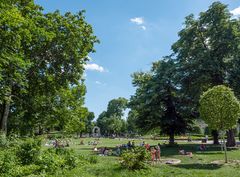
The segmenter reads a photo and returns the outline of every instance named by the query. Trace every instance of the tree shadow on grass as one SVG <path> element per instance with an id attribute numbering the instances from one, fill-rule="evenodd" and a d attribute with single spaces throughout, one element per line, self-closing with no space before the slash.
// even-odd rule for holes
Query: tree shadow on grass
<path id="1" fill-rule="evenodd" d="M 173 165 L 173 167 L 179 168 L 192 169 L 207 170 L 216 170 L 222 167 L 222 165 L 212 164 L 202 164 L 196 163 L 198 164 L 181 164 Z"/>
<path id="2" fill-rule="evenodd" d="M 172 156 L 175 155 L 179 155 L 179 150 L 185 150 L 185 152 L 192 152 L 192 153 L 200 155 L 200 154 L 207 155 L 213 155 L 222 154 L 221 147 L 220 145 L 215 145 L 207 144 L 207 149 L 204 151 L 199 151 L 199 148 L 200 144 L 194 144 L 191 143 L 187 144 L 179 144 L 175 146 L 170 146 L 164 145 L 161 147 L 162 151 L 162 155 L 166 157 Z M 233 151 L 236 149 L 228 149 L 228 151 Z"/>
<path id="3" fill-rule="evenodd" d="M 195 153 L 198 155 L 215 155 L 224 154 L 224 152 L 210 152 L 206 151 L 202 152 L 200 151 Z"/>

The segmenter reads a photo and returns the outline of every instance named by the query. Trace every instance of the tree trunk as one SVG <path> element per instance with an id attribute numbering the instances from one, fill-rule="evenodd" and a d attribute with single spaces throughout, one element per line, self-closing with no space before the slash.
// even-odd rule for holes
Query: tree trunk
<path id="1" fill-rule="evenodd" d="M 233 129 L 229 130 L 227 132 L 227 144 L 226 142 L 227 147 L 234 147 L 236 144 L 234 133 Z"/>
<path id="2" fill-rule="evenodd" d="M 213 144 L 218 145 L 219 143 L 219 135 L 217 131 L 218 130 L 212 130 L 213 142 Z"/>
<path id="3" fill-rule="evenodd" d="M 225 137 L 223 137 L 224 149 L 225 154 L 224 152 L 225 156 L 225 163 L 229 162 L 228 161 L 227 156 L 227 150 L 226 146 Z"/>
<path id="4" fill-rule="evenodd" d="M 174 144 L 174 132 L 170 132 L 169 137 L 169 144 Z"/>
<path id="5" fill-rule="evenodd" d="M 6 100 L 8 101 L 5 101 L 3 108 L 3 113 L 0 124 L 0 131 L 1 131 L 7 134 L 7 122 L 10 109 L 10 101 Z"/>

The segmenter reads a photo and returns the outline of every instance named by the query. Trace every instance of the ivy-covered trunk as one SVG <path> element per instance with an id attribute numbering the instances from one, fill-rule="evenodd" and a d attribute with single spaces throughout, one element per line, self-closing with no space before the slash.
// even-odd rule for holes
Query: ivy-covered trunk
<path id="1" fill-rule="evenodd" d="M 234 133 L 233 129 L 229 130 L 227 132 L 227 144 L 226 142 L 227 147 L 234 147 L 236 144 Z"/>

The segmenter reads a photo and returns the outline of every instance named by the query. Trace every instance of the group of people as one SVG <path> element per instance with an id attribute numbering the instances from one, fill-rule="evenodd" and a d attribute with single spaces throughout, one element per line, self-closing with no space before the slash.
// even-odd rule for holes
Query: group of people
<path id="1" fill-rule="evenodd" d="M 100 154 L 98 155 L 101 156 L 107 156 L 112 154 L 112 150 L 106 147 L 103 147 L 98 150 L 95 146 L 94 151 Z"/>
<path id="2" fill-rule="evenodd" d="M 149 148 L 150 148 L 150 149 L 152 163 L 154 164 L 156 162 L 154 161 L 159 162 L 161 161 L 161 150 L 159 142 L 158 145 L 154 146 L 156 147 L 151 147 L 151 148 L 149 147 L 147 145 L 147 147 L 145 146 L 148 151 L 149 149 Z"/>
<path id="3" fill-rule="evenodd" d="M 61 140 L 55 139 L 54 140 L 50 140 L 49 142 L 44 145 L 47 146 L 53 146 L 55 148 L 69 147 L 70 145 L 70 141 L 66 139 L 65 140 Z"/>

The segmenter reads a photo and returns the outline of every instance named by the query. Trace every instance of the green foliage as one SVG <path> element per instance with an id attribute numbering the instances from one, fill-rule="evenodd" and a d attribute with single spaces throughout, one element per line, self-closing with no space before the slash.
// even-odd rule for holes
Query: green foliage
<path id="1" fill-rule="evenodd" d="M 92 155 L 94 156 L 89 156 L 87 159 L 90 164 L 94 164 L 98 163 L 99 159 L 98 160 L 98 156 Z"/>
<path id="2" fill-rule="evenodd" d="M 147 162 L 150 158 L 150 154 L 149 151 L 146 150 L 145 147 L 136 147 L 129 150 L 124 151 L 121 156 L 122 158 L 122 160 L 120 162 L 121 166 L 130 170 L 135 170 L 146 169 L 147 167 Z"/>
<path id="3" fill-rule="evenodd" d="M 199 134 L 203 133 L 201 131 L 201 128 L 198 126 L 196 125 L 192 127 L 191 133 Z"/>
<path id="4" fill-rule="evenodd" d="M 138 132 L 139 131 L 137 126 L 136 123 L 137 115 L 137 111 L 131 110 L 130 110 L 128 114 L 127 121 L 127 127 L 128 133 L 133 134 Z"/>
<path id="5" fill-rule="evenodd" d="M 211 131 L 208 126 L 206 128 L 205 126 L 204 133 L 206 135 L 211 135 Z"/>
<path id="6" fill-rule="evenodd" d="M 119 98 L 111 100 L 108 104 L 107 111 L 103 111 L 99 116 L 97 120 L 97 126 L 99 126 L 102 134 L 122 133 L 126 132 L 126 123 L 124 119 L 123 120 L 124 111 L 127 107 L 128 100 L 124 98 L 120 97 Z"/>
<path id="7" fill-rule="evenodd" d="M 18 164 L 18 160 L 16 154 L 15 156 L 15 151 L 11 149 L 4 149 L 6 150 L 1 150 L 0 153 L 0 174 L 8 174 L 12 173 L 12 170 L 13 172 L 15 166 Z"/>
<path id="8" fill-rule="evenodd" d="M 10 176 L 17 177 L 32 175 L 36 175 L 38 176 L 45 175 L 47 176 L 51 174 L 63 174 L 66 170 L 70 170 L 76 167 L 80 164 L 85 164 L 91 161 L 94 163 L 94 159 L 88 160 L 86 157 L 82 158 L 77 155 L 73 150 L 61 148 L 54 148 L 42 150 L 41 145 L 41 141 L 38 139 L 28 138 L 23 140 L 13 141 L 16 143 L 12 146 L 6 147 L 0 151 L 0 175 L 6 177 Z"/>
<path id="9" fill-rule="evenodd" d="M 225 130 L 230 129 L 234 126 L 235 126 L 239 117 L 240 111 L 240 104 L 236 97 L 234 95 L 233 91 L 229 88 L 225 86 L 221 85 L 220 86 L 216 86 L 203 93 L 200 100 L 200 114 L 201 116 L 205 121 L 212 129 L 221 130 Z"/>
<path id="10" fill-rule="evenodd" d="M 169 142 L 174 144 L 174 134 L 185 133 L 189 126 L 191 122 L 190 118 L 185 115 L 185 107 L 180 103 L 184 103 L 185 99 L 181 96 L 178 83 L 178 79 L 177 64 L 174 60 L 169 57 L 167 57 L 157 62 L 153 63 L 151 71 L 145 73 L 141 72 L 133 74 L 133 84 L 136 88 L 136 92 L 134 96 L 131 97 L 129 105 L 132 110 L 136 112 L 135 124 L 144 131 L 148 131 L 154 128 L 160 128 L 162 134 L 169 135 Z"/>
<path id="11" fill-rule="evenodd" d="M 28 138 L 22 142 L 21 143 L 18 148 L 16 153 L 18 157 L 20 160 L 21 164 L 25 165 L 29 165 L 30 164 L 35 163 L 39 155 L 41 147 L 41 139 L 38 139 Z"/>
<path id="12" fill-rule="evenodd" d="M 36 163 L 40 168 L 40 171 L 45 173 L 52 174 L 57 173 L 55 172 L 61 169 L 71 169 L 76 167 L 77 163 L 77 159 L 75 155 L 72 151 L 59 149 L 47 149 L 49 150 L 42 151 Z"/>
<path id="13" fill-rule="evenodd" d="M 57 11 L 48 14 L 43 13 L 43 8 L 35 4 L 33 0 L 25 1 L 2 1 L 0 4 L 0 24 L 1 28 L 0 33 L 0 83 L 1 87 L 0 94 L 0 120 L 0 130 L 7 132 L 7 125 L 10 130 L 24 135 L 35 134 L 34 130 L 38 129 L 38 133 L 41 134 L 45 128 L 51 128 L 56 127 L 63 129 L 68 119 L 74 119 L 78 115 L 80 121 L 84 122 L 85 115 L 79 114 L 79 109 L 83 108 L 86 90 L 83 77 L 84 66 L 88 60 L 88 54 L 94 52 L 93 45 L 99 41 L 94 35 L 92 27 L 85 21 L 84 11 L 74 14 L 67 12 L 64 15 Z"/>

